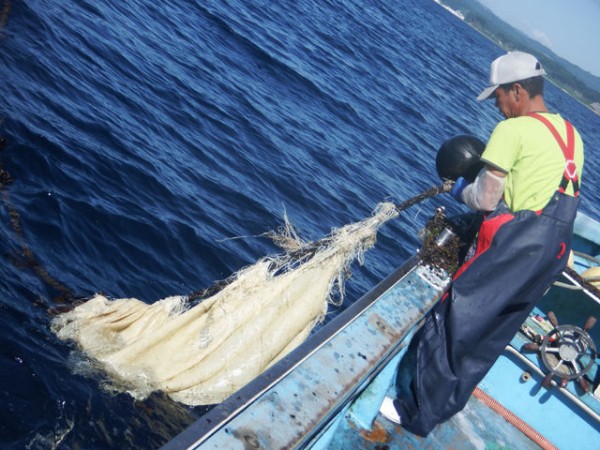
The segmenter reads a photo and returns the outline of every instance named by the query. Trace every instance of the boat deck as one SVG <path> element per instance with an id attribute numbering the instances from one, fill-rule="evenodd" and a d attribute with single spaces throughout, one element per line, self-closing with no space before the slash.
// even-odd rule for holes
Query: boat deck
<path id="1" fill-rule="evenodd" d="M 334 439 L 330 442 L 328 448 L 332 450 L 343 449 L 347 450 L 356 449 L 384 450 L 405 449 L 429 449 L 436 450 L 459 449 L 463 450 L 474 449 L 537 449 L 541 448 L 510 423 L 504 420 L 494 411 L 480 400 L 472 396 L 465 409 L 446 422 L 437 426 L 431 434 L 425 438 L 420 437 L 403 430 L 401 426 L 394 424 L 379 415 L 375 421 L 370 433 L 360 433 L 346 422 L 338 429 Z"/>

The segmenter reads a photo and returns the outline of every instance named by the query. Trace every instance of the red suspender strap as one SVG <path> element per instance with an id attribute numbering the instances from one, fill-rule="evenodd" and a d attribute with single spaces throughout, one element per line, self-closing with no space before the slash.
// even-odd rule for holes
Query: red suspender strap
<path id="1" fill-rule="evenodd" d="M 528 115 L 540 121 L 550 130 L 560 147 L 566 160 L 565 168 L 562 180 L 559 187 L 559 191 L 563 194 L 570 181 L 573 183 L 574 195 L 576 198 L 579 194 L 579 183 L 576 165 L 574 161 L 575 144 L 574 135 L 574 129 L 571 123 L 565 120 L 567 135 L 567 140 L 566 144 L 551 122 L 543 116 L 535 112 Z"/>

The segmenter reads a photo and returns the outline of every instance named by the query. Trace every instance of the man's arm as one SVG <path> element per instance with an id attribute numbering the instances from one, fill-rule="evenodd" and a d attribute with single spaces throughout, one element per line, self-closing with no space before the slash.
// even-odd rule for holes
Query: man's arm
<path id="1" fill-rule="evenodd" d="M 497 206 L 503 195 L 506 176 L 506 173 L 491 165 L 486 165 L 479 173 L 474 182 L 465 187 L 461 194 L 461 198 L 465 204 L 473 209 L 478 210 L 491 211 Z"/>

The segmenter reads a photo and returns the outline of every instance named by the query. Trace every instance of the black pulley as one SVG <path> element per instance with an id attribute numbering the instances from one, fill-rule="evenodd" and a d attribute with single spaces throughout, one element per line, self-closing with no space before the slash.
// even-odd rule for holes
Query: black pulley
<path id="1" fill-rule="evenodd" d="M 484 165 L 479 159 L 485 147 L 484 143 L 476 137 L 468 135 L 460 135 L 452 138 L 443 143 L 438 151 L 436 159 L 436 168 L 439 176 L 443 179 L 455 180 L 461 176 L 470 181 L 474 181 L 477 175 Z"/>

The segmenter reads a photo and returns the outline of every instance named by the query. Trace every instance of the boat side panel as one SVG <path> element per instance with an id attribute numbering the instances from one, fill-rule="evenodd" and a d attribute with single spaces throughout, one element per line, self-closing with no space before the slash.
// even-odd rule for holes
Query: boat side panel
<path id="1" fill-rule="evenodd" d="M 600 223 L 589 217 L 579 212 L 574 225 L 573 248 L 596 258 L 600 257 Z"/>

